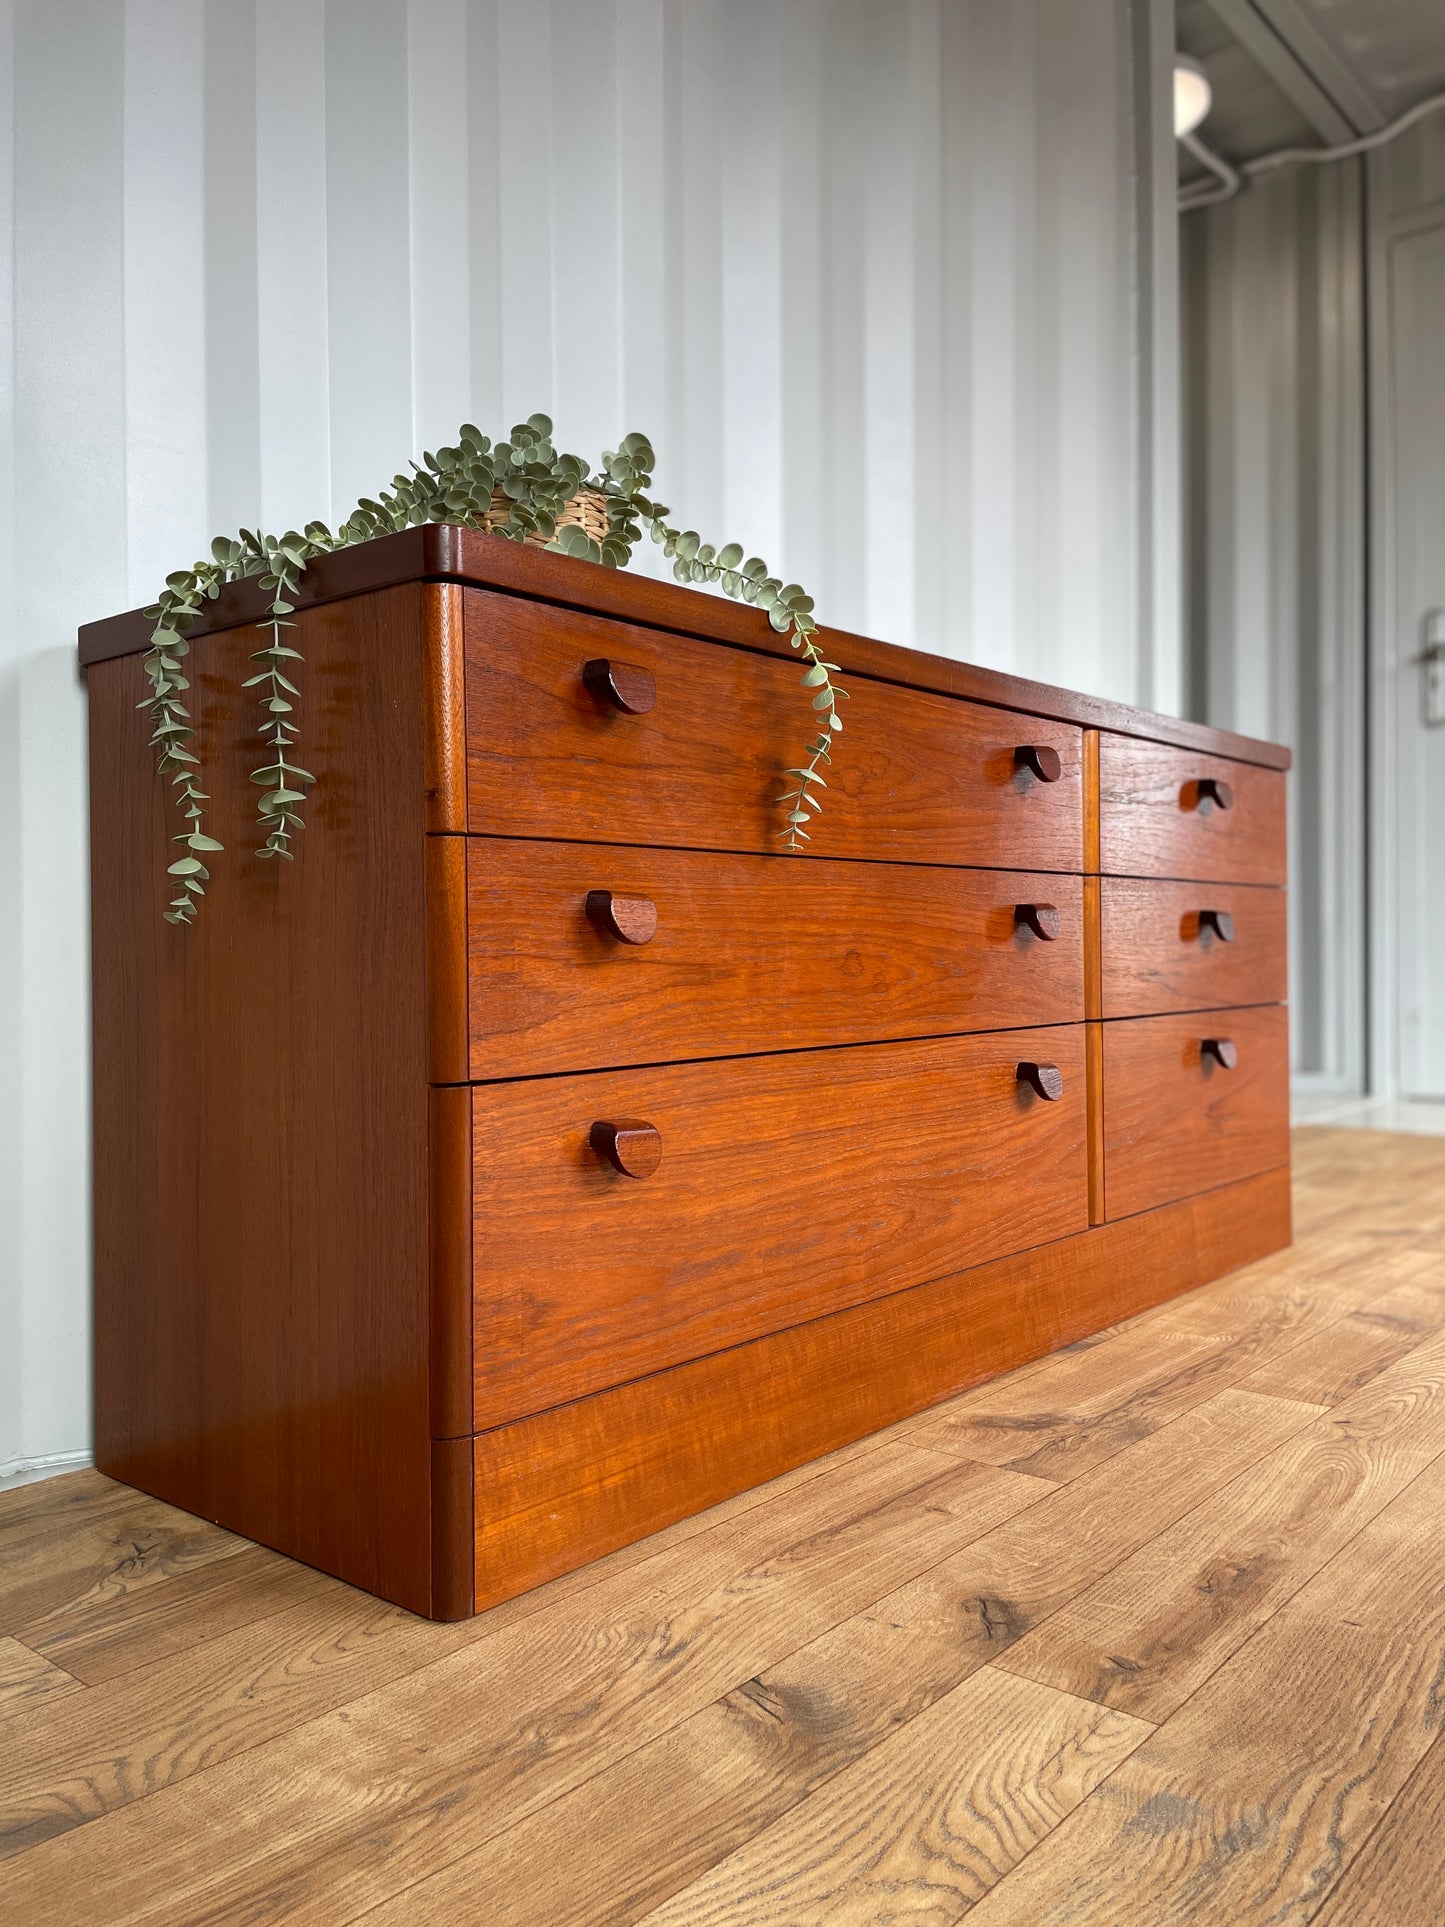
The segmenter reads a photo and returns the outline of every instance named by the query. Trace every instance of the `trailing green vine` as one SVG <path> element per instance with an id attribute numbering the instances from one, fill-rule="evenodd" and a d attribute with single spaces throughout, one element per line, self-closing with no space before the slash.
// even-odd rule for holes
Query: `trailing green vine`
<path id="1" fill-rule="evenodd" d="M 315 777 L 295 760 L 303 653 L 286 641 L 304 570 L 314 558 L 428 521 L 458 524 L 614 567 L 625 566 L 644 529 L 664 550 L 679 581 L 720 586 L 728 595 L 761 607 L 778 633 L 788 635 L 806 664 L 802 676 L 819 728 L 779 803 L 788 805 L 780 837 L 793 852 L 808 840 L 809 813 L 820 811 L 833 735 L 841 729 L 839 667 L 823 658 L 811 600 L 798 584 L 786 584 L 735 542 L 718 549 L 669 522 L 670 510 L 650 497 L 655 455 L 646 437 L 630 433 L 615 451 L 605 451 L 596 474 L 578 456 L 554 450 L 550 419 L 534 414 L 495 446 L 470 423 L 461 428 L 456 445 L 429 452 L 376 497 L 364 497 L 335 533 L 319 521 L 277 537 L 246 530 L 213 541 L 210 559 L 168 576 L 157 603 L 145 612 L 154 624 L 145 664 L 158 773 L 171 780 L 184 827 L 173 837 L 184 851 L 168 868 L 177 890 L 164 915 L 172 924 L 192 924 L 211 875 L 205 859 L 223 848 L 203 827 L 208 794 L 200 788 L 194 724 L 186 699 L 187 632 L 204 606 L 228 583 L 252 577 L 272 596 L 262 623 L 271 639 L 250 658 L 259 668 L 244 686 L 258 691 L 262 718 L 257 730 L 270 755 L 250 776 L 262 792 L 257 804 L 261 857 L 291 858 Z"/>

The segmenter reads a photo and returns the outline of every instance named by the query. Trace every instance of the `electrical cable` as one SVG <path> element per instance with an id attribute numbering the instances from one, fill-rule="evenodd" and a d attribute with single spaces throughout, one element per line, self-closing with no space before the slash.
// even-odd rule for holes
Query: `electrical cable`
<path id="1" fill-rule="evenodd" d="M 1445 107 L 1445 93 L 1438 93 L 1420 102 L 1386 126 L 1374 132 L 1334 146 L 1319 148 L 1288 148 L 1233 166 L 1193 133 L 1181 136 L 1180 143 L 1217 178 L 1218 186 L 1197 185 L 1180 193 L 1178 204 L 1180 213 L 1232 200 L 1258 176 L 1289 166 L 1327 164 L 1382 148 L 1423 119 Z"/>

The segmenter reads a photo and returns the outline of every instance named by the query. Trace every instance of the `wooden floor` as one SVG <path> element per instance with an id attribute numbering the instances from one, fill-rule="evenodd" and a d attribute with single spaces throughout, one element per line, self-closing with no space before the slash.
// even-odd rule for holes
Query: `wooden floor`
<path id="1" fill-rule="evenodd" d="M 561 1923 L 970 1923 L 1372 1927 L 1445 1920 L 1445 1141 L 1319 1129 L 1298 1134 L 1298 1240 L 1294 1249 L 823 1461 L 459 1628 L 431 1626 L 87 1472 L 0 1494 L 0 1919 L 9 1927 L 90 1922 Z"/>

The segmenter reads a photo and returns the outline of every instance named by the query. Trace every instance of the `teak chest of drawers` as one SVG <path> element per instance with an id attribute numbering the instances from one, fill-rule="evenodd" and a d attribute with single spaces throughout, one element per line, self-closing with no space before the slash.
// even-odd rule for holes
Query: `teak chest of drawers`
<path id="1" fill-rule="evenodd" d="M 213 827 L 228 849 L 193 931 L 161 922 L 170 804 L 147 751 L 139 614 L 88 627 L 93 830 L 97 1464 L 108 1473 L 432 1617 L 462 1617 L 1288 1242 L 1284 750 L 837 633 L 827 643 L 854 693 L 808 856 L 778 854 L 778 778 L 806 728 L 797 659 L 754 610 L 450 528 L 424 528 L 316 563 L 300 611 L 305 762 L 319 777 L 298 863 L 257 863 L 248 819 L 254 584 L 225 592 L 189 658 Z"/>

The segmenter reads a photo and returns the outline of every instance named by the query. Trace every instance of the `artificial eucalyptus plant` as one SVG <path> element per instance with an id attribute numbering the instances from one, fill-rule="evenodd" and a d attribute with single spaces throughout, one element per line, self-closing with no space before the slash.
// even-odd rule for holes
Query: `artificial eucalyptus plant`
<path id="1" fill-rule="evenodd" d="M 304 658 L 286 640 L 303 571 L 313 558 L 425 522 L 459 524 L 614 567 L 625 565 L 644 528 L 664 549 L 680 582 L 717 583 L 730 595 L 758 605 L 808 662 L 802 677 L 819 727 L 779 804 L 787 805 L 782 837 L 791 851 L 807 840 L 809 811 L 819 811 L 832 734 L 840 730 L 838 667 L 822 657 L 811 600 L 797 584 L 785 584 L 735 542 L 718 549 L 670 522 L 670 510 L 650 497 L 655 456 L 646 437 L 630 433 L 594 474 L 580 457 L 554 449 L 551 420 L 537 413 L 495 446 L 470 423 L 460 429 L 457 444 L 427 454 L 377 498 L 364 497 L 336 532 L 317 521 L 278 537 L 247 530 L 213 541 L 210 558 L 169 576 L 157 604 L 145 612 L 155 623 L 144 665 L 152 688 L 143 705 L 152 714 L 159 773 L 171 778 L 185 826 L 174 838 L 185 851 L 168 869 L 177 889 L 165 915 L 172 924 L 191 924 L 211 876 L 205 859 L 223 846 L 204 832 L 205 804 L 183 669 L 189 629 L 205 602 L 231 581 L 255 576 L 273 598 L 260 625 L 270 638 L 251 658 L 259 668 L 244 686 L 257 689 L 268 759 L 250 777 L 258 786 L 259 856 L 291 858 L 314 777 L 292 757 L 299 738 L 297 672 Z"/>

